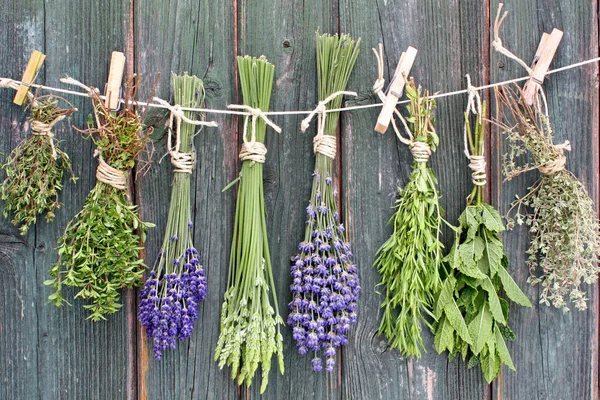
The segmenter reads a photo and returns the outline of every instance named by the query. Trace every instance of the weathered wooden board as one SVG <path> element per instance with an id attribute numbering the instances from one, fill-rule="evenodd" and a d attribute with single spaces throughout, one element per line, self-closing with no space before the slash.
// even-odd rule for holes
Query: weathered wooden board
<path id="1" fill-rule="evenodd" d="M 598 301 L 597 286 L 589 287 L 590 304 L 587 312 L 572 311 L 565 314 L 556 309 L 537 304 L 540 289 L 525 283 L 529 272 L 525 265 L 528 235 L 523 227 L 504 234 L 505 244 L 511 262 L 509 270 L 534 303 L 533 309 L 511 307 L 511 323 L 518 340 L 508 346 L 518 373 L 505 370 L 498 382 L 493 384 L 494 398 L 562 399 L 598 398 Z M 598 56 L 597 2 L 546 1 L 541 9 L 536 1 L 508 2 L 504 9 L 510 12 L 503 25 L 501 37 L 505 46 L 527 62 L 532 61 L 542 33 L 557 28 L 565 32 L 551 69 Z M 567 156 L 567 167 L 581 178 L 594 198 L 598 199 L 598 66 L 592 65 L 552 75 L 544 83 L 556 144 L 570 139 L 573 149 Z M 502 185 L 499 153 L 495 150 L 493 199 L 505 213 L 516 194 L 523 195 L 539 176 L 536 170 Z M 498 81 L 525 75 L 524 70 L 506 57 L 491 53 L 491 80 Z M 500 137 L 495 136 L 494 149 L 505 149 Z M 492 1 L 491 18 L 495 17 L 498 2 Z"/>
<path id="2" fill-rule="evenodd" d="M 49 278 L 48 271 L 57 258 L 53 250 L 68 221 L 77 213 L 95 181 L 91 143 L 72 130 L 69 123 L 64 122 L 57 128 L 57 137 L 63 140 L 62 147 L 71 156 L 75 172 L 80 178 L 76 184 L 66 183 L 61 199 L 65 206 L 57 212 L 56 220 L 51 226 L 42 221 L 25 237 L 20 237 L 15 229 L 2 220 L 3 259 L 0 265 L 2 276 L 2 315 L 0 323 L 1 385 L 0 398 L 133 398 L 135 386 L 134 336 L 127 318 L 135 311 L 125 295 L 125 309 L 104 323 L 85 321 L 86 313 L 79 300 L 58 310 L 46 301 L 51 289 L 43 285 L 43 281 Z M 38 81 L 59 86 L 59 78 L 68 74 L 89 84 L 103 86 L 111 50 L 123 48 L 125 41 L 126 6 L 116 2 L 109 8 L 95 2 L 82 3 L 62 0 L 54 2 L 47 7 L 41 2 L 2 2 L 2 37 L 7 39 L 0 52 L 2 76 L 19 77 L 31 51 L 36 48 L 49 55 Z M 11 140 L 2 140 L 2 152 L 6 154 L 28 133 L 25 129 L 25 119 L 21 109 L 11 104 L 11 91 L 2 91 L 2 133 Z M 69 98 L 80 111 L 73 118 L 73 126 L 84 127 L 90 109 L 89 99 Z M 83 24 L 81 19 L 65 19 L 65 15 L 90 15 Z"/>

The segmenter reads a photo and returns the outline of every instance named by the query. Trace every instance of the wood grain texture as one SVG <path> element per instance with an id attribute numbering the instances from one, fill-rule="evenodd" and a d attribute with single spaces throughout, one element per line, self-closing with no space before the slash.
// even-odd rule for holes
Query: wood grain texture
<path id="1" fill-rule="evenodd" d="M 493 384 L 493 398 L 561 399 L 582 398 L 598 398 L 598 298 L 597 285 L 587 288 L 590 297 L 589 308 L 586 312 L 572 311 L 565 314 L 556 309 L 537 304 L 539 289 L 526 283 L 528 272 L 525 263 L 529 237 L 523 227 L 503 235 L 510 260 L 510 271 L 534 304 L 532 309 L 511 306 L 511 324 L 518 338 L 508 346 L 518 373 L 504 369 L 499 381 Z M 505 46 L 528 63 L 532 60 L 542 34 L 556 28 L 565 32 L 551 69 L 598 56 L 597 5 L 595 1 L 571 3 L 565 0 L 547 1 L 542 9 L 536 1 L 513 2 L 504 6 L 509 13 L 502 28 L 501 37 Z M 544 83 L 556 144 L 570 139 L 574 149 L 567 156 L 567 167 L 580 177 L 594 199 L 598 199 L 598 73 L 596 64 L 551 75 Z M 494 139 L 495 146 L 494 179 L 494 200 L 505 213 L 515 194 L 523 195 L 539 176 L 537 171 L 526 174 L 501 185 L 499 155 L 506 147 L 499 136 Z M 500 55 L 492 54 L 491 70 L 492 82 L 525 75 L 521 67 Z M 491 4 L 492 18 L 496 14 L 497 2 Z"/>
<path id="2" fill-rule="evenodd" d="M 344 114 L 342 122 L 342 142 L 345 214 L 359 269 L 363 291 L 359 306 L 359 322 L 351 337 L 352 344 L 343 354 L 343 398 L 467 398 L 480 399 L 486 396 L 487 386 L 478 370 L 468 370 L 462 361 L 447 362 L 447 354 L 437 355 L 433 347 L 432 336 L 424 326 L 423 335 L 427 351 L 420 360 L 402 360 L 397 350 L 389 350 L 386 340 L 376 334 L 380 320 L 378 309 L 381 300 L 376 285 L 380 282 L 377 270 L 372 267 L 375 252 L 391 233 L 391 226 L 386 226 L 399 188 L 404 186 L 408 179 L 412 157 L 407 146 L 399 142 L 390 128 L 385 136 L 373 132 L 379 109 Z M 485 57 L 473 56 L 486 48 L 487 21 L 485 2 L 462 4 L 458 1 L 422 2 L 377 2 L 375 6 L 367 7 L 361 2 L 341 1 L 340 24 L 341 30 L 363 38 L 363 51 L 349 85 L 371 103 L 370 91 L 377 75 L 375 58 L 369 49 L 383 42 L 387 60 L 386 77 L 394 71 L 400 55 L 410 45 L 420 50 L 411 72 L 416 82 L 431 92 L 456 90 L 465 86 L 464 74 L 470 73 L 477 85 L 485 79 Z M 438 101 L 435 125 L 440 137 L 440 146 L 431 159 L 431 164 L 438 177 L 442 203 L 448 221 L 453 224 L 464 207 L 471 185 L 466 159 L 462 153 L 463 116 L 467 96 L 456 96 Z M 453 238 L 446 228 L 443 242 L 448 246 Z"/>
<path id="3" fill-rule="evenodd" d="M 235 177 L 237 166 L 237 136 L 235 119 L 220 115 L 207 115 L 206 119 L 217 120 L 219 128 L 204 128 L 194 140 L 198 162 L 192 178 L 192 213 L 194 225 L 194 243 L 200 254 L 200 259 L 205 268 L 208 284 L 207 298 L 199 307 L 199 315 L 192 337 L 179 343 L 175 351 L 166 351 L 161 361 L 154 360 L 151 341 L 146 340 L 145 332 L 138 323 L 139 351 L 138 363 L 139 375 L 139 397 L 143 399 L 230 399 L 238 397 L 238 391 L 230 379 L 228 370 L 219 370 L 213 356 L 219 333 L 220 306 L 227 283 L 227 269 L 235 203 L 233 191 L 220 192 Z M 137 71 L 144 75 L 144 94 L 148 96 L 156 75 L 161 73 L 156 95 L 167 100 L 172 98 L 172 85 L 171 72 L 181 74 L 188 72 L 202 78 L 205 84 L 207 108 L 223 108 L 236 100 L 235 70 L 233 64 L 235 51 L 233 10 L 230 2 L 192 1 L 165 2 L 161 0 L 141 0 L 135 2 L 135 54 Z M 136 190 L 143 218 L 158 224 L 149 234 L 146 249 L 147 265 L 153 266 L 163 241 L 171 191 L 172 170 L 168 157 L 159 163 L 166 151 L 166 136 L 156 133 L 154 161 L 148 175 L 138 176 Z"/>

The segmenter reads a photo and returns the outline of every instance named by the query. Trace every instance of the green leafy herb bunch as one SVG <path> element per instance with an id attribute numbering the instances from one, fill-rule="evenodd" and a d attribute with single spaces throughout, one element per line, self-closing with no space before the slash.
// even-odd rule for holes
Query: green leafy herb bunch
<path id="1" fill-rule="evenodd" d="M 448 350 L 450 359 L 461 353 L 463 360 L 469 359 L 469 367 L 480 365 L 488 384 L 499 375 L 501 363 L 515 371 L 505 340 L 515 340 L 515 335 L 508 326 L 509 301 L 502 297 L 502 290 L 510 300 L 522 306 L 530 307 L 531 303 L 514 281 L 506 269 L 508 262 L 499 234 L 504 228 L 501 217 L 496 209 L 484 201 L 483 190 L 486 183 L 484 151 L 485 125 L 482 117 L 486 111 L 486 103 L 479 107 L 472 130 L 468 111 L 465 115 L 465 144 L 468 148 L 467 155 L 470 160 L 474 188 L 467 200 L 467 207 L 459 218 L 459 225 L 455 230 L 455 241 L 445 261 L 446 269 L 441 290 L 436 299 L 433 311 L 436 322 L 433 325 L 435 347 L 438 353 Z"/>
<path id="2" fill-rule="evenodd" d="M 428 164 L 429 155 L 436 150 L 439 139 L 434 127 L 434 111 L 436 104 L 421 87 L 417 88 L 412 78 L 406 86 L 406 93 L 410 102 L 407 107 L 409 115 L 404 124 L 411 140 L 398 136 L 410 145 L 414 160 L 409 181 L 400 192 L 400 196 L 396 203 L 396 210 L 390 221 L 393 227 L 393 235 L 379 248 L 374 266 L 379 270 L 384 298 L 382 305 L 383 314 L 378 332 L 387 338 L 392 348 L 397 348 L 403 356 L 420 357 L 424 346 L 421 335 L 421 323 L 429 324 L 428 319 L 435 295 L 439 292 L 441 281 L 439 272 L 443 248 L 440 238 L 443 213 L 437 188 L 437 179 L 434 172 Z"/>
<path id="3" fill-rule="evenodd" d="M 71 169 L 71 162 L 69 156 L 59 148 L 59 144 L 54 138 L 54 125 L 77 110 L 75 107 L 63 108 L 59 107 L 59 99 L 52 96 L 44 96 L 37 98 L 30 96 L 30 102 L 31 116 L 29 120 L 29 128 L 32 134 L 20 143 L 9 155 L 2 167 L 6 174 L 6 178 L 0 187 L 0 197 L 5 202 L 4 217 L 8 218 L 12 215 L 12 224 L 18 227 L 22 235 L 26 234 L 30 226 L 35 223 L 39 214 L 44 214 L 47 222 L 54 221 L 55 212 L 61 205 L 58 199 L 59 193 L 63 187 L 63 181 L 64 171 L 71 171 L 71 181 L 77 181 Z"/>
<path id="4" fill-rule="evenodd" d="M 504 176 L 509 180 L 525 172 L 536 169 L 541 172 L 541 176 L 528 190 L 527 194 L 515 200 L 507 214 L 508 225 L 511 229 L 515 223 L 527 225 L 531 237 L 527 262 L 530 272 L 529 282 L 534 285 L 541 284 L 540 302 L 568 311 L 568 301 L 572 302 L 579 311 L 587 308 L 587 296 L 581 287 L 583 283 L 592 284 L 596 281 L 600 270 L 598 263 L 600 252 L 600 233 L 597 213 L 593 202 L 581 181 L 570 171 L 565 168 L 566 161 L 565 150 L 570 150 L 569 141 L 556 146 L 553 141 L 553 132 L 548 116 L 536 105 L 529 106 L 522 100 L 521 89 L 517 86 L 516 91 L 508 87 L 497 89 L 496 94 L 499 103 L 507 113 L 499 116 L 500 121 L 509 120 L 513 128 L 502 122 L 504 134 L 510 144 L 510 150 L 504 157 L 503 164 Z M 520 162 L 525 155 L 530 156 L 531 162 Z"/>
<path id="5" fill-rule="evenodd" d="M 70 222 L 59 242 L 58 251 L 59 259 L 49 273 L 54 278 L 44 282 L 56 290 L 49 298 L 58 307 L 64 302 L 62 290 L 63 285 L 79 288 L 74 297 L 90 301 L 83 307 L 91 312 L 87 318 L 96 321 L 106 319 L 106 315 L 117 312 L 121 306 L 119 302 L 119 289 L 140 286 L 145 266 L 140 256 L 140 242 L 145 241 L 145 232 L 152 224 L 141 221 L 128 193 L 127 178 L 137 159 L 148 143 L 151 130 L 142 131 L 141 116 L 136 112 L 135 93 L 139 80 L 130 77 L 125 86 L 125 103 L 117 113 L 107 109 L 95 90 L 88 88 L 93 104 L 96 127 L 91 126 L 82 132 L 91 138 L 95 144 L 99 165 L 96 173 L 97 183 L 88 195 L 83 208 Z"/>
<path id="6" fill-rule="evenodd" d="M 240 157 L 243 161 L 240 176 L 228 277 L 228 289 L 225 293 L 221 314 L 220 334 L 214 356 L 220 367 L 230 366 L 233 379 L 250 386 L 260 363 L 262 374 L 260 392 L 264 392 L 267 386 L 272 356 L 277 356 L 280 372 L 284 373 L 283 352 L 283 339 L 279 329 L 283 321 L 279 313 L 273 277 L 266 227 L 266 215 L 263 184 L 263 164 L 265 160 L 266 149 L 264 145 L 266 129 L 265 119 L 259 117 L 259 111 L 266 112 L 269 106 L 274 75 L 274 66 L 262 55 L 259 59 L 241 55 L 237 59 L 244 104 L 253 109 L 253 116 L 246 117 L 243 143 Z"/>

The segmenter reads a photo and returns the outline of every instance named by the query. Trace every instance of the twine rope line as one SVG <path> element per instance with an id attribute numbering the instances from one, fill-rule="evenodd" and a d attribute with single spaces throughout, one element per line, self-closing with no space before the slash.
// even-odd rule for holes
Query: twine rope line
<path id="1" fill-rule="evenodd" d="M 347 95 L 356 97 L 358 93 L 351 91 L 338 91 L 333 93 L 318 103 L 316 107 L 301 123 L 301 131 L 305 132 L 308 128 L 312 119 L 317 115 L 317 121 L 318 129 L 317 133 L 313 139 L 313 151 L 316 155 L 318 153 L 335 160 L 336 152 L 336 137 L 332 135 L 325 135 L 327 104 L 334 99 L 339 96 Z"/>
<path id="2" fill-rule="evenodd" d="M 127 181 L 128 171 L 122 171 L 112 167 L 105 162 L 100 152 L 96 149 L 94 152 L 94 157 L 97 157 L 99 162 L 98 166 L 96 170 L 96 176 L 97 180 L 113 187 L 120 190 L 124 190 L 127 189 Z"/>
<path id="3" fill-rule="evenodd" d="M 155 96 L 152 100 L 166 107 L 170 112 L 170 116 L 167 125 L 169 132 L 167 140 L 167 149 L 173 166 L 175 167 L 174 172 L 192 174 L 195 163 L 195 151 L 189 152 L 179 152 L 181 141 L 180 136 L 182 121 L 195 126 L 205 126 L 218 127 L 218 124 L 214 121 L 193 120 L 186 117 L 180 105 L 171 105 L 167 102 Z M 172 146 L 173 123 L 175 119 L 175 145 Z"/>
<path id="4" fill-rule="evenodd" d="M 30 124 L 31 128 L 31 133 L 36 136 L 44 136 L 48 138 L 52 150 L 52 154 L 51 156 L 53 160 L 57 160 L 57 151 L 55 145 L 54 138 L 55 136 L 52 130 L 55 124 L 62 120 L 67 116 L 61 115 L 56 118 L 47 124 L 41 122 L 37 120 L 31 120 Z"/>
<path id="5" fill-rule="evenodd" d="M 468 143 L 467 131 L 468 117 L 464 126 L 464 152 L 469 161 L 469 167 L 472 171 L 471 175 L 473 184 L 477 186 L 485 186 L 487 182 L 486 167 L 486 163 L 484 151 L 485 147 L 482 145 L 481 155 L 474 155 L 470 153 Z M 466 74 L 468 97 L 466 112 L 467 117 L 472 113 L 476 115 L 479 122 L 481 122 L 482 114 L 482 108 L 481 99 L 478 92 L 471 83 L 471 79 L 469 74 Z"/>
<path id="6" fill-rule="evenodd" d="M 240 150 L 239 157 L 242 161 L 248 160 L 260 163 L 265 163 L 267 150 L 264 144 L 256 140 L 256 123 L 258 118 L 262 118 L 266 124 L 274 129 L 277 133 L 281 133 L 281 128 L 272 122 L 262 110 L 258 108 L 254 108 L 247 105 L 231 104 L 227 106 L 230 109 L 246 110 L 248 114 L 245 118 L 243 132 L 243 142 Z M 248 140 L 248 119 L 251 118 L 251 127 L 250 140 Z"/>
<path id="7" fill-rule="evenodd" d="M 541 165 L 536 168 L 544 175 L 550 175 L 556 173 L 565 169 L 566 161 L 566 157 L 564 154 L 564 150 L 571 151 L 571 145 L 568 140 L 558 145 L 552 145 L 557 150 L 558 154 L 557 158 Z"/>

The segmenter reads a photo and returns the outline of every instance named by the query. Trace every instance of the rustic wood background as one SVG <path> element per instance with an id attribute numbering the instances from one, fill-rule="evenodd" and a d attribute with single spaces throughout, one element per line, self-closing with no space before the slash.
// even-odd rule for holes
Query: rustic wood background
<path id="1" fill-rule="evenodd" d="M 476 86 L 524 75 L 521 67 L 490 50 L 490 20 L 495 14 L 498 0 L 308 0 L 182 0 L 167 2 L 163 0 L 0 0 L 0 76 L 19 78 L 33 48 L 49 55 L 37 82 L 57 86 L 65 73 L 91 85 L 104 87 L 111 50 L 122 50 L 128 55 L 129 70 L 144 74 L 146 94 L 156 73 L 161 73 L 157 95 L 167 99 L 170 94 L 170 71 L 195 73 L 205 80 L 209 108 L 240 102 L 234 59 L 237 54 L 264 55 L 276 66 L 272 110 L 313 109 L 317 100 L 314 32 L 344 32 L 363 39 L 362 49 L 348 88 L 361 94 L 352 104 L 376 102 L 370 91 L 377 69 L 370 47 L 385 43 L 387 78 L 402 52 L 410 44 L 420 49 L 413 71 L 416 80 L 432 91 L 450 91 L 465 87 L 464 74 L 470 73 Z M 57 309 L 46 302 L 51 290 L 42 284 L 56 258 L 54 247 L 67 222 L 81 207 L 95 180 L 92 145 L 63 122 L 58 133 L 80 179 L 76 184 L 66 183 L 55 224 L 40 223 L 24 238 L 5 219 L 0 222 L 0 399 L 214 399 L 258 398 L 258 385 L 241 389 L 213 361 L 232 230 L 235 191 L 220 192 L 238 171 L 239 120 L 217 115 L 220 129 L 206 129 L 195 142 L 201 156 L 194 177 L 195 241 L 207 271 L 210 287 L 193 335 L 157 363 L 136 319 L 137 292 L 125 291 L 123 310 L 100 324 L 87 321 L 80 303 Z M 391 232 L 386 225 L 398 188 L 407 182 L 411 160 L 408 149 L 391 134 L 375 134 L 376 109 L 345 113 L 341 119 L 338 166 L 344 214 L 362 279 L 359 319 L 332 375 L 312 373 L 309 357 L 297 355 L 289 329 L 285 331 L 286 375 L 280 377 L 273 369 L 265 399 L 587 399 L 598 398 L 598 286 L 590 287 L 589 311 L 566 313 L 544 307 L 511 308 L 511 324 L 519 338 L 508 346 L 519 372 L 503 369 L 499 379 L 488 386 L 479 371 L 435 353 L 431 336 L 425 333 L 428 352 L 419 360 L 404 360 L 377 335 L 379 296 L 375 289 L 379 276 L 371 266 L 374 253 Z M 265 181 L 270 241 L 281 310 L 287 313 L 290 258 L 302 237 L 313 166 L 312 133 L 299 133 L 300 116 L 274 117 L 284 132 L 280 135 L 269 132 Z M 565 33 L 553 67 L 598 56 L 598 1 L 592 0 L 507 1 L 510 14 L 502 29 L 505 45 L 527 60 L 533 57 L 542 32 L 557 27 Z M 545 83 L 557 142 L 567 139 L 574 145 L 567 165 L 584 181 L 593 197 L 598 199 L 598 66 L 594 64 L 554 75 Z M 462 147 L 462 114 L 467 96 L 440 99 L 437 115 L 441 144 L 431 163 L 438 174 L 448 221 L 456 221 L 471 185 Z M 144 219 L 158 224 L 148 235 L 146 263 L 152 264 L 162 239 L 169 199 L 170 165 L 155 163 L 147 176 L 135 179 L 135 198 Z M 536 172 L 502 185 L 499 166 L 504 144 L 493 134 L 489 146 L 491 176 L 489 190 L 490 201 L 505 212 L 512 198 L 536 180 Z M 23 110 L 11 103 L 13 91 L 0 91 L 0 152 L 6 154 L 27 135 Z M 527 285 L 524 258 L 528 235 L 523 228 L 503 235 L 514 277 L 534 301 L 539 291 Z M 91 107 L 86 98 L 69 98 L 81 110 L 73 118 L 73 126 L 83 126 Z M 157 159 L 164 150 L 165 140 L 157 135 Z"/>

